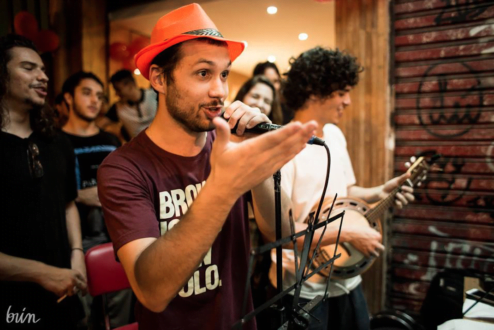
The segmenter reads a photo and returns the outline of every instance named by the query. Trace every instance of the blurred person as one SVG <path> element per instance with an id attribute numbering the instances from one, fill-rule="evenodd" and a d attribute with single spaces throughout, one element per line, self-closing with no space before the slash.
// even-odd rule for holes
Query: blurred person
<path id="1" fill-rule="evenodd" d="M 74 171 L 74 154 L 69 141 L 55 130 L 53 110 L 45 105 L 48 81 L 44 65 L 33 43 L 24 37 L 16 35 L 8 35 L 0 38 L 0 206 L 2 212 L 0 224 L 0 329 L 74 329 L 77 322 L 83 316 L 78 297 L 70 297 L 80 291 L 87 291 L 86 274 L 78 211 L 74 201 L 77 196 Z M 58 304 L 56 299 L 69 295 Z"/>
<path id="2" fill-rule="evenodd" d="M 255 76 L 244 83 L 236 95 L 235 99 L 240 101 L 251 107 L 257 107 L 275 124 L 281 125 L 283 122 L 281 110 L 276 91 L 272 83 L 264 76 Z"/>
<path id="3" fill-rule="evenodd" d="M 101 111 L 105 100 L 103 83 L 97 76 L 90 72 L 80 71 L 70 76 L 64 83 L 62 89 L 65 104 L 69 110 L 69 115 L 67 123 L 63 128 L 63 132 L 71 142 L 76 156 L 75 170 L 78 193 L 76 201 L 81 220 L 82 245 L 85 252 L 93 247 L 110 241 L 104 222 L 101 206 L 98 196 L 97 185 L 97 170 L 102 162 L 108 155 L 119 147 L 120 143 L 117 137 L 107 132 L 100 130 L 96 125 L 95 121 Z M 112 326 L 120 326 L 130 323 L 130 317 L 132 294 L 131 290 L 124 291 L 107 295 L 105 308 L 108 313 Z M 101 311 L 103 302 L 101 297 L 95 297 L 93 304 L 91 298 L 88 294 L 85 301 L 87 310 L 91 306 L 90 318 L 88 322 L 93 329 L 103 328 L 104 318 Z"/>
<path id="4" fill-rule="evenodd" d="M 275 124 L 281 125 L 283 123 L 281 111 L 281 107 L 278 100 L 277 93 L 271 81 L 262 75 L 257 75 L 245 82 L 240 89 L 235 98 L 240 101 L 251 107 L 257 107 Z M 268 272 L 271 264 L 271 259 L 267 256 L 262 254 L 256 256 L 251 277 L 251 287 L 254 305 L 256 308 L 261 305 L 266 301 L 266 290 L 269 284 Z M 248 205 L 250 239 L 252 248 L 258 247 L 263 245 L 263 240 L 256 223 L 252 207 L 252 198 L 250 192 L 245 195 Z"/>
<path id="5" fill-rule="evenodd" d="M 275 88 L 278 94 L 278 98 L 281 104 L 282 124 L 286 124 L 292 120 L 294 115 L 293 110 L 286 104 L 281 96 L 282 81 L 280 73 L 276 64 L 268 61 L 257 64 L 253 71 L 253 76 L 259 75 L 263 75 L 267 77 L 271 82 Z"/>
<path id="6" fill-rule="evenodd" d="M 279 91 L 281 87 L 281 78 L 280 73 L 277 66 L 273 63 L 268 61 L 264 62 L 262 62 L 257 64 L 253 71 L 253 76 L 262 75 L 264 75 L 273 85 L 277 92 L 278 91 Z"/>
<path id="7" fill-rule="evenodd" d="M 116 133 L 115 128 L 121 122 L 121 134 L 126 141 L 129 141 L 150 125 L 156 114 L 157 108 L 157 97 L 156 92 L 152 89 L 142 89 L 138 87 L 132 73 L 128 70 L 120 70 L 111 76 L 110 81 L 119 99 L 116 103 L 113 104 L 102 119 L 98 121 L 98 125 L 102 128 L 106 130 L 110 129 L 111 132 Z"/>
<path id="8" fill-rule="evenodd" d="M 59 93 L 55 98 L 54 107 L 55 119 L 55 123 L 56 127 L 60 129 L 64 126 L 67 121 L 69 114 L 66 103 L 64 102 L 63 93 Z"/>
<path id="9" fill-rule="evenodd" d="M 75 169 L 78 194 L 76 202 L 80 214 L 84 252 L 92 247 L 109 241 L 101 211 L 101 204 L 98 197 L 97 184 L 97 169 L 104 159 L 121 145 L 117 137 L 101 130 L 97 127 L 95 121 L 101 111 L 104 100 L 103 83 L 97 76 L 90 72 L 81 71 L 70 76 L 64 83 L 62 89 L 65 104 L 69 110 L 69 116 L 67 122 L 62 129 L 64 133 L 71 142 L 76 156 L 76 164 Z"/>

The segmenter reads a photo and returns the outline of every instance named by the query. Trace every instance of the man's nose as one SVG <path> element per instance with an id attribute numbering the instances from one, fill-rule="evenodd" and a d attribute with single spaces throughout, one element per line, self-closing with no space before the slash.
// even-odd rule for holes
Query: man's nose
<path id="1" fill-rule="evenodd" d="M 212 79 L 209 92 L 209 96 L 213 98 L 224 99 L 226 96 L 228 92 L 228 87 L 227 83 L 220 78 L 219 77 L 216 79 Z"/>

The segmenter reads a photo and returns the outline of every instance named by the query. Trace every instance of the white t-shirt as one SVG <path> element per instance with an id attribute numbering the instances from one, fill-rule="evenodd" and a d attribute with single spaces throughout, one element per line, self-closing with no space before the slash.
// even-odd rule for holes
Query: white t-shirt
<path id="1" fill-rule="evenodd" d="M 131 138 L 133 138 L 139 134 L 143 130 L 148 127 L 155 117 L 157 110 L 157 93 L 152 89 L 143 90 L 143 99 L 137 104 L 138 110 L 135 106 L 131 106 L 127 103 L 120 101 L 115 104 L 117 117 L 122 123 Z M 109 112 L 113 110 L 110 108 Z"/>
<path id="2" fill-rule="evenodd" d="M 327 154 L 322 146 L 308 145 L 304 150 L 282 168 L 281 173 L 281 187 L 292 201 L 294 222 L 303 223 L 313 207 L 319 202 L 324 186 L 327 168 Z M 356 182 L 350 158 L 347 150 L 345 137 L 339 128 L 331 123 L 324 127 L 324 139 L 330 150 L 331 156 L 331 162 L 330 177 L 326 197 L 333 197 L 337 193 L 339 198 L 347 196 L 347 189 Z M 303 284 L 300 296 L 306 299 L 312 299 L 318 295 L 323 295 L 326 288 L 327 278 L 316 274 Z M 294 256 L 293 249 L 283 249 L 283 286 L 285 290 L 296 282 Z M 331 279 L 328 293 L 330 297 L 343 295 L 354 289 L 361 281 L 361 276 L 343 280 Z M 270 270 L 270 281 L 276 287 L 276 263 L 275 250 L 272 254 L 273 263 Z"/>

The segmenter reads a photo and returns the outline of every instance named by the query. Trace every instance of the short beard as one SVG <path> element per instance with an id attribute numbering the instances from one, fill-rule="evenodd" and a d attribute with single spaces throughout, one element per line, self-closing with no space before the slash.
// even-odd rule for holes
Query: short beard
<path id="1" fill-rule="evenodd" d="M 30 98 L 26 98 L 24 101 L 24 103 L 29 105 L 33 108 L 41 108 L 46 104 L 46 100 L 44 100 L 41 102 L 35 102 L 34 100 Z"/>
<path id="2" fill-rule="evenodd" d="M 76 104 L 74 104 L 73 109 L 74 114 L 79 118 L 88 123 L 94 122 L 96 118 L 93 118 L 86 116 L 83 114 L 82 113 Z"/>
<path id="3" fill-rule="evenodd" d="M 206 126 L 200 122 L 200 120 L 198 117 L 200 108 L 206 104 L 200 104 L 196 112 L 192 107 L 188 109 L 182 109 L 179 105 L 182 99 L 177 90 L 173 82 L 168 85 L 167 93 L 165 97 L 165 103 L 168 111 L 172 118 L 176 121 L 183 127 L 189 131 L 198 133 L 202 132 L 211 131 L 215 129 L 215 125 L 211 122 Z M 216 105 L 222 105 L 219 100 Z"/>

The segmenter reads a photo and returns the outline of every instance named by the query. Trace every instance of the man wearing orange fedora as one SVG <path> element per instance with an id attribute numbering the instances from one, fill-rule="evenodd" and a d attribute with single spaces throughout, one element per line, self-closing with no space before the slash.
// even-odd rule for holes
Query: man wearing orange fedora
<path id="1" fill-rule="evenodd" d="M 314 121 L 304 124 L 294 123 L 276 131 L 248 139 L 243 134 L 246 129 L 270 120 L 258 110 L 236 101 L 224 109 L 223 103 L 228 92 L 227 80 L 231 64 L 244 49 L 243 43 L 225 39 L 199 5 L 191 4 L 171 12 L 160 19 L 153 30 L 150 45 L 139 52 L 135 58 L 137 66 L 158 93 L 158 112 L 152 124 L 127 144 L 114 152 L 103 163 L 98 170 L 98 187 L 108 229 L 117 255 L 124 268 L 137 298 L 136 315 L 140 329 L 230 329 L 234 323 L 242 317 L 242 302 L 246 280 L 249 249 L 249 234 L 242 195 L 269 177 L 303 149 L 316 127 Z M 236 126 L 237 137 L 231 142 L 230 129 Z M 244 329 L 255 329 L 255 322 L 245 324 Z M 246 313 L 253 309 L 250 301 Z M 218 116 L 223 113 L 228 122 Z"/>

